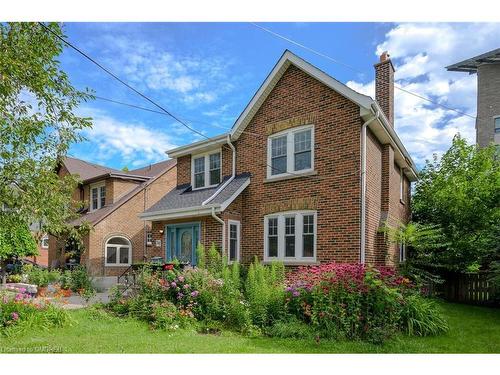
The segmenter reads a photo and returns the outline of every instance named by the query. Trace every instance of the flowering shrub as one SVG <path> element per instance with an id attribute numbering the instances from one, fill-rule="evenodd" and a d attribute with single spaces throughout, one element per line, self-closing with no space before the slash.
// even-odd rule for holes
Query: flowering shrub
<path id="1" fill-rule="evenodd" d="M 266 267 L 257 261 L 250 265 L 245 279 L 241 275 L 238 263 L 229 264 L 212 248 L 206 258 L 199 252 L 199 267 L 180 270 L 174 267 L 165 267 L 160 271 L 155 272 L 146 268 L 141 275 L 136 293 L 130 298 L 125 298 L 118 292 L 107 307 L 119 315 L 130 315 L 148 322 L 155 329 L 175 329 L 195 325 L 203 332 L 217 332 L 224 327 L 248 333 L 261 332 L 277 337 L 360 339 L 381 343 L 396 332 L 425 335 L 442 332 L 443 321 L 432 303 L 425 300 L 418 293 L 418 289 L 407 279 L 397 274 L 394 269 L 386 267 L 374 268 L 358 264 L 338 264 L 334 263 L 302 268 L 285 276 L 284 265 L 278 262 Z"/>
<path id="2" fill-rule="evenodd" d="M 8 336 L 23 332 L 29 328 L 39 328 L 46 329 L 63 326 L 70 322 L 70 318 L 67 312 L 47 302 L 35 302 L 25 290 L 21 290 L 20 292 L 14 295 L 4 295 L 0 297 L 0 333 Z"/>
<path id="3" fill-rule="evenodd" d="M 377 342 L 383 341 L 397 331 L 404 330 L 405 320 L 403 306 L 414 303 L 415 299 L 422 298 L 409 280 L 398 275 L 394 269 L 387 267 L 373 268 L 358 264 L 343 264 L 331 263 L 318 266 L 304 267 L 289 275 L 287 280 L 286 297 L 286 304 L 289 311 L 300 319 L 313 325 L 321 336 L 335 338 L 359 338 Z M 435 314 L 425 319 L 431 319 L 435 318 Z M 406 311 L 413 311 L 407 307 Z"/>

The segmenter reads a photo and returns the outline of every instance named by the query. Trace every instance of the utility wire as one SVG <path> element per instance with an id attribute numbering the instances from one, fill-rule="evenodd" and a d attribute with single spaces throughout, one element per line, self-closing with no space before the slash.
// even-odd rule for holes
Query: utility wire
<path id="1" fill-rule="evenodd" d="M 43 23 L 42 22 L 38 22 L 44 29 L 56 37 L 68 46 L 90 61 L 116 80 L 140 96 L 149 102 L 169 116 L 193 132 L 206 138 L 209 139 L 206 135 L 191 127 L 167 110 L 162 106 L 151 99 L 142 93 L 120 78 L 87 54 L 77 47 L 52 30 Z"/>
<path id="2" fill-rule="evenodd" d="M 52 30 L 48 27 L 42 22 L 38 22 L 39 25 L 58 39 L 71 48 L 90 61 L 116 80 L 137 94 L 146 100 L 151 103 L 173 119 L 178 122 L 189 130 L 199 135 L 200 135 L 208 140 L 212 139 L 201 132 L 193 128 L 187 124 L 179 118 L 151 99 L 121 79 L 115 74 L 77 47 Z M 278 171 L 282 172 L 281 170 L 274 167 L 268 164 L 265 164 L 266 166 Z M 286 172 L 287 174 L 299 176 L 303 176 L 303 175 L 291 172 Z M 140 106 L 130 105 L 137 108 Z M 105 99 L 109 101 L 114 101 L 109 99 Z M 227 145 L 222 146 L 229 148 Z"/>
<path id="3" fill-rule="evenodd" d="M 286 41 L 290 43 L 335 63 L 341 65 L 350 69 L 358 73 L 366 74 L 365 72 L 357 68 L 345 63 L 335 59 L 323 53 L 313 49 L 307 46 L 282 35 L 271 30 L 265 27 L 252 22 L 249 23 L 254 26 L 278 38 Z M 394 88 L 401 91 L 414 96 L 420 99 L 424 100 L 448 110 L 456 112 L 458 114 L 469 117 L 475 120 L 477 117 L 451 107 L 445 105 L 426 97 L 408 90 L 403 87 L 394 84 Z M 375 78 L 375 80 L 380 81 L 387 83 L 379 79 Z"/>

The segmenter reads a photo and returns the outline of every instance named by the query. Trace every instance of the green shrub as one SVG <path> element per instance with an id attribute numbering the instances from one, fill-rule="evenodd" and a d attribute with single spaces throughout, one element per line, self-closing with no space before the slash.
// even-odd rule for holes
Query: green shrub
<path id="1" fill-rule="evenodd" d="M 271 326 L 266 330 L 266 334 L 271 337 L 282 338 L 313 339 L 316 335 L 315 329 L 309 325 L 298 319 L 294 316 L 288 316 L 284 319 L 277 321 Z"/>
<path id="2" fill-rule="evenodd" d="M 66 271 L 62 272 L 60 277 L 59 280 L 60 285 L 62 289 L 71 289 L 72 283 L 72 274 L 70 270 L 64 270 Z"/>
<path id="3" fill-rule="evenodd" d="M 448 328 L 447 322 L 446 322 L 434 301 L 417 294 L 410 294 L 406 299 L 402 305 L 401 318 L 400 320 L 401 330 L 408 335 L 422 336 L 437 335 L 446 332 Z"/>
<path id="4" fill-rule="evenodd" d="M 284 267 L 282 263 L 274 262 L 269 266 L 264 266 L 255 258 L 255 262 L 250 265 L 247 276 L 245 286 L 245 295 L 248 301 L 252 320 L 255 325 L 262 327 L 267 326 L 283 316 L 285 312 L 284 271 Z"/>
<path id="5" fill-rule="evenodd" d="M 92 285 L 92 282 L 85 267 L 80 265 L 76 267 L 71 271 L 71 278 L 70 287 L 73 292 L 86 291 L 93 291 L 94 289 Z"/>
<path id="6" fill-rule="evenodd" d="M 49 271 L 45 269 L 31 265 L 24 265 L 22 269 L 22 274 L 25 275 L 26 279 L 28 283 L 36 285 L 39 287 L 47 287 L 49 283 L 53 283 L 58 282 L 61 275 L 59 271 L 55 270 Z"/>

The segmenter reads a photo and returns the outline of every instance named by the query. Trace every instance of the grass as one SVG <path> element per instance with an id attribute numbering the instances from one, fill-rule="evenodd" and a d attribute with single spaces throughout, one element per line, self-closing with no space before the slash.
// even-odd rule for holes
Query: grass
<path id="1" fill-rule="evenodd" d="M 496 309 L 445 303 L 441 305 L 451 330 L 445 335 L 433 337 L 415 337 L 399 336 L 383 345 L 376 345 L 363 342 L 349 341 L 323 341 L 318 344 L 314 340 L 280 339 L 261 337 L 243 337 L 234 333 L 226 332 L 220 335 L 205 335 L 187 331 L 166 332 L 162 331 L 151 331 L 146 324 L 135 320 L 111 317 L 107 318 L 97 318 L 86 310 L 78 310 L 70 311 L 74 321 L 73 326 L 45 331 L 34 332 L 11 338 L 0 337 L 0 352 L 28 352 L 53 351 L 67 353 L 500 353 L 500 310 Z"/>

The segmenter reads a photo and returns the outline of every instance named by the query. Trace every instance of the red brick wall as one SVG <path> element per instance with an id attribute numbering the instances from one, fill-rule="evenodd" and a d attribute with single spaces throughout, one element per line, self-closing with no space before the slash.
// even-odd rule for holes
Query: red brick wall
<path id="1" fill-rule="evenodd" d="M 367 159 L 366 190 L 366 227 L 365 258 L 366 262 L 371 264 L 376 263 L 380 263 L 384 258 L 384 254 L 381 254 L 377 245 L 377 239 L 379 235 L 380 220 L 382 201 L 382 146 L 369 129 L 367 129 Z"/>
<path id="2" fill-rule="evenodd" d="M 87 265 L 94 275 L 103 276 L 116 276 L 121 274 L 127 267 L 105 266 L 104 251 L 106 241 L 111 237 L 117 235 L 123 236 L 129 239 L 132 245 L 132 262 L 141 262 L 152 257 L 154 252 L 150 246 L 146 246 L 145 231 L 150 230 L 150 223 L 141 220 L 138 215 L 158 201 L 164 195 L 176 186 L 176 167 L 174 167 L 158 178 L 144 190 L 137 194 L 100 222 L 96 224 L 89 235 L 88 254 L 88 261 Z"/>
<path id="3" fill-rule="evenodd" d="M 242 256 L 244 261 L 251 260 L 254 256 L 263 259 L 263 237 L 264 229 L 263 220 L 265 209 L 270 203 L 283 202 L 299 198 L 313 197 L 317 199 L 318 224 L 317 255 L 318 261 L 359 261 L 360 227 L 359 213 L 360 201 L 360 181 L 359 177 L 360 157 L 360 132 L 361 122 L 358 106 L 292 65 L 284 74 L 245 130 L 262 136 L 243 133 L 236 144 L 238 150 L 237 163 L 237 173 L 250 172 L 252 176 L 251 183 L 243 194 L 242 215 Z M 266 175 L 267 135 L 265 131 L 266 125 L 280 121 L 315 114 L 315 163 L 316 176 L 302 177 L 282 181 L 264 182 Z"/>

